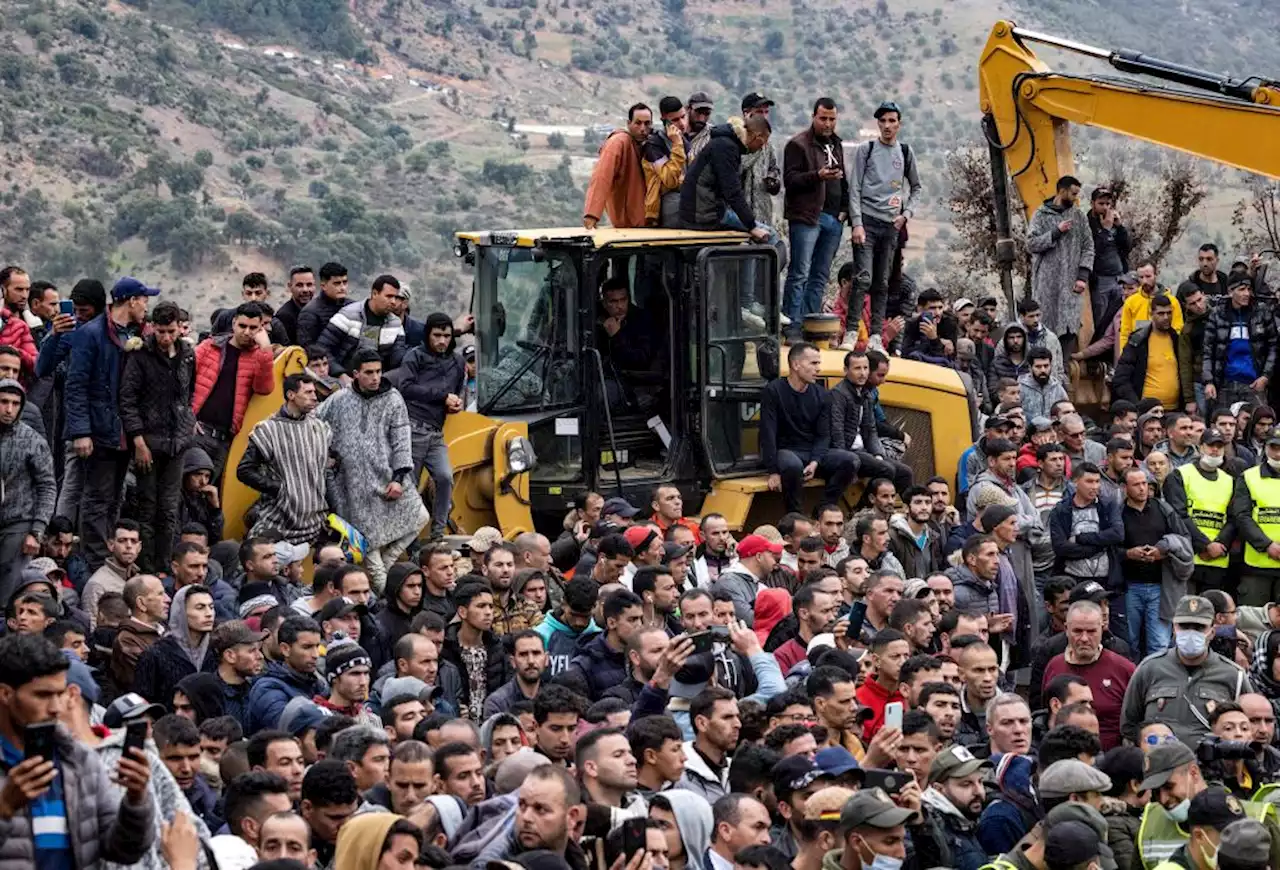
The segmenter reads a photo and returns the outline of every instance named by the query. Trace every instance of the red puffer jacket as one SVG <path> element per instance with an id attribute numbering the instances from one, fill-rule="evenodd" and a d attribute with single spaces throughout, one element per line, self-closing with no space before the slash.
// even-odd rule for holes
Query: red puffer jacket
<path id="1" fill-rule="evenodd" d="M 274 386 L 274 357 L 271 349 L 256 347 L 249 351 L 241 351 L 237 365 L 235 397 L 232 419 L 232 434 L 238 432 L 243 422 L 249 400 L 253 394 L 269 394 Z M 201 342 L 195 350 L 196 371 L 192 402 L 193 412 L 198 416 L 203 405 L 211 393 L 220 373 L 225 347 L 231 335 L 220 335 Z"/>
<path id="2" fill-rule="evenodd" d="M 34 373 L 37 351 L 36 345 L 30 329 L 21 316 L 13 314 L 8 308 L 1 308 L 0 313 L 0 345 L 8 345 L 14 347 L 20 354 L 23 372 L 28 376 Z"/>

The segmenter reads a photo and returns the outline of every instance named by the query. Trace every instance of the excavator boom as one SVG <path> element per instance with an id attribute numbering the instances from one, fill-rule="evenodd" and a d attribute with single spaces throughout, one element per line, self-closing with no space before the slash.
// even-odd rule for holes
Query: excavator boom
<path id="1" fill-rule="evenodd" d="M 1019 28 L 1009 21 L 995 23 L 979 61 L 979 88 L 984 132 L 991 150 L 996 195 L 998 251 L 1002 264 L 1012 265 L 1014 253 L 1008 230 L 1008 200 L 1003 194 L 1006 177 L 1013 177 L 1029 218 L 1044 200 L 1053 196 L 1058 178 L 1075 174 L 1069 124 L 1093 126 L 1270 177 L 1280 178 L 1280 82 L 1256 77 L 1238 79 L 1174 63 L 1131 50 L 1108 50 Z M 1160 81 L 1151 82 L 1122 77 L 1072 75 L 1054 72 L 1028 47 L 1036 42 L 1104 61 L 1120 72 L 1147 76 Z M 1004 277 L 1006 294 L 1012 299 L 1010 278 Z"/>

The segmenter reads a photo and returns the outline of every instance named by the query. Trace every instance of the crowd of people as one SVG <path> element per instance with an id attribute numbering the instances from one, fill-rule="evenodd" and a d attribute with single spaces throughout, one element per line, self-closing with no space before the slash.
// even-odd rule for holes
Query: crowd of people
<path id="1" fill-rule="evenodd" d="M 849 346 L 840 383 L 823 386 L 817 347 L 793 340 L 787 370 L 761 397 L 760 454 L 784 506 L 775 523 L 737 531 L 718 513 L 688 516 L 678 487 L 657 485 L 645 504 L 583 491 L 556 535 L 478 528 L 462 545 L 445 539 L 453 479 L 442 434 L 445 418 L 476 403 L 470 317 L 410 317 L 410 288 L 383 274 L 355 301 L 340 263 L 290 271 L 287 302 L 273 308 L 265 275 L 246 275 L 240 305 L 215 313 L 208 335 L 193 335 L 189 314 L 138 279 L 78 282 L 69 298 L 15 266 L 0 271 L 0 605 L 0 867 L 400 870 L 414 866 L 520 870 L 1153 870 L 1258 870 L 1280 864 L 1280 827 L 1269 799 L 1280 780 L 1275 714 L 1280 710 L 1280 432 L 1266 403 L 1277 334 L 1257 261 L 1220 273 L 1212 245 L 1175 295 L 1163 290 L 1150 263 L 1129 271 L 1127 235 L 1108 191 L 1095 191 L 1087 219 L 1076 207 L 1081 185 L 1068 177 L 1032 221 L 1033 293 L 1003 320 L 997 299 L 949 301 L 927 289 L 901 319 L 888 306 L 919 178 L 893 102 L 876 110 L 880 139 L 854 148 L 848 178 L 832 100 L 816 101 L 812 125 L 773 155 L 767 97 L 747 95 L 742 118 L 714 126 L 710 99 L 662 99 L 660 131 L 642 104 L 603 146 L 583 222 L 739 229 L 773 242 L 772 196 L 784 194 L 791 247 L 784 304 L 791 326 L 821 308 L 833 254 L 849 224 L 856 257 L 836 278 Z M 899 355 L 955 369 L 965 380 L 981 434 L 950 476 L 917 480 L 907 459 L 911 438 L 886 415 L 878 390 Z M 307 371 L 284 378 L 282 408 L 250 429 L 242 458 L 227 466 L 251 398 L 274 390 L 276 349 L 303 346 Z M 1068 368 L 1102 357 L 1112 360 L 1106 419 L 1087 421 L 1066 393 Z M 262 494 L 232 539 L 219 494 L 228 474 Z M 825 488 L 817 509 L 805 511 L 804 487 L 818 477 Z M 1100 338 L 1080 335 L 1086 298 Z"/>

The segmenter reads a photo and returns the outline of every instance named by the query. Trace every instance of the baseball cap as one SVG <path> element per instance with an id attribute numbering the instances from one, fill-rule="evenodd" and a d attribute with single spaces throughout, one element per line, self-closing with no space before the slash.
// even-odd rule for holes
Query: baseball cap
<path id="1" fill-rule="evenodd" d="M 903 598 L 912 599 L 918 598 L 922 595 L 931 591 L 926 581 L 921 578 L 913 578 L 906 583 L 902 596 Z"/>
<path id="2" fill-rule="evenodd" d="M 983 298 L 979 303 L 980 307 L 999 307 L 999 301 L 997 297 L 993 296 L 989 296 Z"/>
<path id="3" fill-rule="evenodd" d="M 1219 429 L 1211 428 L 1205 431 L 1201 439 L 1201 444 L 1226 444 L 1227 440 L 1224 434 Z"/>
<path id="4" fill-rule="evenodd" d="M 985 430 L 992 430 L 996 429 L 1007 428 L 1011 426 L 1011 421 L 1007 418 L 1002 416 L 992 415 L 986 419 L 984 426 Z"/>
<path id="5" fill-rule="evenodd" d="M 818 765 L 805 754 L 783 758 L 773 766 L 771 773 L 774 784 L 774 794 L 784 799 L 791 794 L 807 787 L 817 780 L 827 775 Z"/>
<path id="6" fill-rule="evenodd" d="M 415 677 L 408 676 L 404 677 L 394 677 L 387 680 L 383 683 L 380 693 L 380 700 L 384 704 L 393 698 L 402 695 L 411 695 L 419 698 L 431 688 L 422 680 Z"/>
<path id="7" fill-rule="evenodd" d="M 670 541 L 664 543 L 664 551 L 662 561 L 664 565 L 668 564 L 673 560 L 678 559 L 688 554 L 693 548 L 688 545 L 683 545 Z"/>
<path id="8" fill-rule="evenodd" d="M 1064 759 L 1051 764 L 1040 776 L 1038 790 L 1041 796 L 1048 798 L 1066 797 L 1070 795 L 1097 792 L 1101 793 L 1109 791 L 1112 785 L 1109 777 L 1092 766 L 1077 759 Z"/>
<path id="9" fill-rule="evenodd" d="M 1280 444 L 1280 430 L 1273 430 L 1269 435 L 1266 441 L 1266 446 Z"/>
<path id="10" fill-rule="evenodd" d="M 113 300 L 118 301 L 141 296 L 151 297 L 158 296 L 161 292 L 158 288 L 149 287 L 137 278 L 127 276 L 119 279 L 113 286 L 111 293 Z"/>
<path id="11" fill-rule="evenodd" d="M 73 650 L 63 648 L 62 652 L 70 664 L 67 674 L 67 684 L 77 686 L 82 697 L 91 704 L 96 704 L 100 696 L 100 688 L 91 670 L 79 657 Z"/>
<path id="12" fill-rule="evenodd" d="M 860 827 L 891 828 L 904 824 L 913 815 L 913 811 L 897 806 L 882 789 L 872 788 L 858 791 L 846 803 L 840 815 L 840 830 L 844 833 Z"/>
<path id="13" fill-rule="evenodd" d="M 596 522 L 590 529 L 589 537 L 593 539 L 599 539 L 612 534 L 620 534 L 624 531 L 624 527 L 615 523 L 601 520 Z"/>
<path id="14" fill-rule="evenodd" d="M 476 348 L 474 344 L 469 344 L 462 347 L 462 352 L 464 359 L 474 359 L 476 354 Z"/>
<path id="15" fill-rule="evenodd" d="M 952 304 L 952 310 L 958 312 L 967 307 L 974 307 L 975 303 L 970 299 L 966 297 L 961 297 Z"/>
<path id="16" fill-rule="evenodd" d="M 166 708 L 159 704 L 150 702 L 137 693 L 127 693 L 115 699 L 107 708 L 104 714 L 103 723 L 107 728 L 119 728 L 124 726 L 126 722 L 143 717 L 151 717 L 158 718 L 166 714 Z"/>
<path id="17" fill-rule="evenodd" d="M 397 298 L 408 301 L 412 299 L 410 287 L 407 283 L 401 282 L 401 284 L 397 291 Z"/>
<path id="18" fill-rule="evenodd" d="M 1271 836 L 1267 828 L 1253 819 L 1246 818 L 1231 823 L 1222 830 L 1218 853 L 1220 858 L 1225 857 L 1238 864 L 1253 866 L 1266 866 L 1270 860 Z"/>
<path id="19" fill-rule="evenodd" d="M 821 749 L 815 754 L 814 761 L 824 774 L 832 777 L 841 776 L 852 771 L 862 771 L 855 757 L 848 750 L 841 746 L 834 746 Z"/>
<path id="20" fill-rule="evenodd" d="M 756 108 L 771 107 L 775 105 L 775 102 L 756 92 L 752 92 L 743 97 L 741 103 L 741 108 L 744 112 L 749 109 Z"/>
<path id="21" fill-rule="evenodd" d="M 257 643 L 266 639 L 270 633 L 266 631 L 255 631 L 243 620 L 230 620 L 216 627 L 211 636 L 211 646 L 216 657 L 220 658 L 222 653 L 236 645 Z"/>
<path id="22" fill-rule="evenodd" d="M 349 598 L 342 597 L 333 599 L 326 603 L 315 616 L 316 621 L 320 623 L 347 615 L 357 610 L 358 605 Z"/>
<path id="23" fill-rule="evenodd" d="M 1201 596 L 1187 595 L 1179 599 L 1176 607 L 1173 621 L 1175 625 L 1179 623 L 1190 623 L 1198 625 L 1207 626 L 1212 624 L 1215 613 L 1214 607 L 1209 600 Z"/>
<path id="24" fill-rule="evenodd" d="M 305 544 L 292 544 L 287 541 L 279 541 L 273 546 L 279 568 L 304 561 L 310 553 L 309 547 Z"/>
<path id="25" fill-rule="evenodd" d="M 694 93 L 689 97 L 688 105 L 690 109 L 712 109 L 714 104 L 711 98 L 706 92 L 699 91 Z"/>
<path id="26" fill-rule="evenodd" d="M 886 100 L 881 103 L 874 112 L 873 117 L 878 120 L 884 115 L 890 112 L 897 113 L 901 119 L 902 111 L 898 103 L 891 100 Z"/>
<path id="27" fill-rule="evenodd" d="M 930 766 L 928 777 L 929 784 L 943 780 L 964 777 L 984 768 L 988 769 L 993 766 L 989 761 L 975 757 L 966 746 L 954 746 L 936 755 Z"/>
<path id="28" fill-rule="evenodd" d="M 1045 836 L 1045 855 L 1053 855 L 1055 863 L 1065 866 L 1071 866 L 1083 864 L 1101 855 L 1102 840 L 1097 831 L 1089 825 L 1081 821 L 1064 821 L 1049 829 Z"/>
<path id="29" fill-rule="evenodd" d="M 1123 274 L 1119 279 L 1119 283 L 1124 286 L 1135 286 L 1140 282 L 1135 271 L 1130 271 Z"/>
<path id="30" fill-rule="evenodd" d="M 1188 807 L 1187 820 L 1188 827 L 1210 827 L 1220 831 L 1232 823 L 1247 817 L 1239 801 L 1221 786 L 1210 785 L 1192 798 Z"/>
<path id="31" fill-rule="evenodd" d="M 494 545 L 503 541 L 503 535 L 499 529 L 488 526 L 484 526 L 477 529 L 468 542 L 468 549 L 474 553 L 485 553 Z"/>
<path id="32" fill-rule="evenodd" d="M 1072 604 L 1082 601 L 1089 601 L 1099 604 L 1108 600 L 1108 592 L 1101 584 L 1091 580 L 1076 584 L 1069 593 L 1068 602 Z"/>
<path id="33" fill-rule="evenodd" d="M 749 558 L 767 551 L 777 556 L 781 555 L 783 547 L 781 543 L 774 543 L 760 535 L 751 534 L 744 537 L 737 545 L 737 553 L 740 558 Z"/>
<path id="34" fill-rule="evenodd" d="M 1175 772 L 1180 768 L 1195 761 L 1195 756 L 1185 744 L 1175 739 L 1155 746 L 1144 757 L 1143 771 L 1144 777 L 1139 787 L 1139 791 L 1146 791 L 1164 786 Z"/>
<path id="35" fill-rule="evenodd" d="M 626 499 L 618 497 L 614 497 L 606 500 L 603 506 L 601 514 L 602 517 L 613 515 L 621 516 L 628 519 L 634 517 L 640 512 L 638 508 L 629 503 Z"/>
<path id="36" fill-rule="evenodd" d="M 60 579 L 66 576 L 66 571 L 58 565 L 52 558 L 46 557 L 39 557 L 31 560 L 28 564 L 28 568 L 36 570 L 45 577 L 56 574 Z"/>
<path id="37" fill-rule="evenodd" d="M 633 526 L 626 529 L 623 535 L 629 544 L 638 552 L 648 547 L 654 538 L 658 537 L 658 532 L 650 526 Z"/>

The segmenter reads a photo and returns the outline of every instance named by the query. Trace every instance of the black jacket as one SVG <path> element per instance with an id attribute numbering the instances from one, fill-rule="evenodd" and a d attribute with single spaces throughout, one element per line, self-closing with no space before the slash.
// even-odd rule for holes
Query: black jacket
<path id="1" fill-rule="evenodd" d="M 874 456 L 882 456 L 883 452 L 876 426 L 873 391 L 857 387 L 845 378 L 829 391 L 831 443 L 831 449 L 851 450 L 857 436 L 861 434 L 863 451 Z"/>
<path id="2" fill-rule="evenodd" d="M 391 380 L 398 388 L 404 400 L 410 419 L 415 422 L 424 423 L 438 430 L 443 428 L 446 415 L 445 400 L 449 394 L 462 396 L 466 377 L 465 364 L 460 354 L 452 351 L 437 355 L 423 345 L 409 349 Z"/>
<path id="3" fill-rule="evenodd" d="M 398 597 L 401 589 L 408 577 L 415 573 L 421 575 L 421 570 L 412 562 L 401 561 L 392 566 L 388 571 L 385 591 L 381 608 L 375 618 L 384 643 L 389 647 L 393 647 L 400 638 L 409 632 L 412 620 L 419 609 L 410 612 L 402 609 Z"/>
<path id="4" fill-rule="evenodd" d="M 1094 241 L 1094 251 L 1099 252 L 1107 243 L 1106 234 L 1110 233 L 1120 261 L 1121 270 L 1117 275 L 1121 275 L 1130 270 L 1129 257 L 1131 250 L 1131 242 L 1128 229 L 1121 224 L 1115 224 L 1110 231 L 1102 227 L 1101 220 L 1090 208 L 1087 218 Z M 1097 256 L 1095 252 L 1095 268 L 1091 272 L 1091 286 L 1096 287 L 1097 281 Z"/>
<path id="5" fill-rule="evenodd" d="M 154 336 L 144 339 L 143 347 L 126 355 L 120 390 L 120 415 L 128 440 L 143 434 L 147 445 L 152 451 L 170 456 L 180 456 L 189 444 L 195 423 L 191 402 L 194 379 L 194 350 L 184 341 L 175 341 L 175 354 L 171 358 L 157 350 Z"/>
<path id="6" fill-rule="evenodd" d="M 277 323 L 290 344 L 296 344 L 298 320 L 302 309 L 291 297 L 276 310 L 273 321 L 273 331 Z"/>
<path id="7" fill-rule="evenodd" d="M 1111 386 L 1113 398 L 1127 400 L 1136 404 L 1142 399 L 1142 393 L 1148 366 L 1148 343 L 1153 326 L 1148 322 L 1134 330 L 1121 354 L 1113 374 Z M 1179 335 L 1171 333 L 1171 344 L 1175 359 L 1175 370 L 1179 370 L 1177 365 L 1179 350 Z M 1179 395 L 1182 396 L 1182 384 L 1179 376 Z"/>
<path id="8" fill-rule="evenodd" d="M 1235 320 L 1235 311 L 1229 301 L 1225 301 L 1210 313 L 1204 332 L 1203 355 L 1203 365 L 1200 374 L 1202 383 L 1221 385 L 1226 383 L 1227 351 L 1230 339 L 1230 332 Z M 1247 311 L 1247 323 L 1256 375 L 1272 377 L 1277 358 L 1277 328 L 1272 309 L 1266 305 L 1255 301 Z"/>
<path id="9" fill-rule="evenodd" d="M 681 190 L 680 205 L 680 220 L 687 229 L 717 229 L 723 227 L 726 209 L 732 209 L 743 224 L 750 230 L 755 224 L 755 216 L 746 198 L 741 179 L 741 157 L 747 150 L 737 129 L 731 124 L 721 124 L 712 129 L 708 143 L 702 150 L 694 164 L 687 170 Z"/>
<path id="10" fill-rule="evenodd" d="M 318 290 L 313 298 L 298 315 L 296 338 L 298 345 L 306 348 L 315 343 L 333 316 L 348 303 L 350 299 L 333 300 Z"/>
<path id="11" fill-rule="evenodd" d="M 842 172 L 842 177 L 833 183 L 840 184 L 840 203 L 847 203 L 849 198 L 849 183 L 845 165 L 843 143 L 839 136 L 832 134 L 827 143 L 818 142 L 811 126 L 787 141 L 783 154 L 783 176 L 785 187 L 784 215 L 789 222 L 811 225 L 817 225 L 825 206 L 828 182 L 818 176 L 818 171 L 828 165 L 828 154 Z"/>
<path id="12" fill-rule="evenodd" d="M 486 632 L 481 636 L 486 652 L 486 694 L 495 692 L 511 679 L 513 675 L 504 646 L 500 638 L 492 632 Z M 440 652 L 441 662 L 449 662 L 456 668 L 461 677 L 457 700 L 460 715 L 466 717 L 465 706 L 469 711 L 471 696 L 470 679 L 462 656 L 458 636 L 460 624 L 455 622 L 447 627 L 443 647 Z M 478 719 L 479 715 L 473 715 L 471 719 Z"/>
<path id="13" fill-rule="evenodd" d="M 170 634 L 148 648 L 141 656 L 136 667 L 133 691 L 152 702 L 170 706 L 176 685 L 184 678 L 198 672 L 185 653 L 179 646 L 174 636 Z M 216 670 L 216 658 L 210 645 L 200 672 L 210 673 Z"/>

